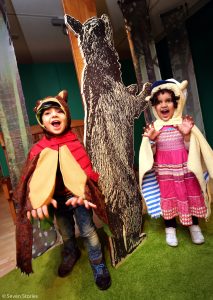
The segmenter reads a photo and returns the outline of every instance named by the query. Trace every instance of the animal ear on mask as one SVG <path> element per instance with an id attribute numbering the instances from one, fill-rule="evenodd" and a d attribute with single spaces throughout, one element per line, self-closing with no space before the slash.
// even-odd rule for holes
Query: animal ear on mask
<path id="1" fill-rule="evenodd" d="M 57 95 L 60 96 L 66 103 L 68 100 L 68 91 L 67 90 L 63 90 Z"/>
<path id="2" fill-rule="evenodd" d="M 180 85 L 180 89 L 182 90 L 186 89 L 188 85 L 188 81 L 186 80 L 185 80 L 181 82 Z"/>
<path id="3" fill-rule="evenodd" d="M 65 22 L 66 25 L 69 30 L 74 32 L 75 35 L 81 35 L 83 32 L 82 28 L 82 24 L 77 20 L 71 16 L 66 14 L 65 14 L 64 18 Z"/>
<path id="4" fill-rule="evenodd" d="M 109 18 L 106 14 L 102 14 L 104 15 L 101 15 L 101 19 L 104 21 L 105 27 L 105 31 L 106 37 L 108 41 L 108 42 L 112 47 L 113 45 L 113 37 L 112 26 Z"/>
<path id="5" fill-rule="evenodd" d="M 187 98 L 187 91 L 188 81 L 186 80 L 182 81 L 180 84 L 180 88 L 183 94 L 185 99 Z"/>

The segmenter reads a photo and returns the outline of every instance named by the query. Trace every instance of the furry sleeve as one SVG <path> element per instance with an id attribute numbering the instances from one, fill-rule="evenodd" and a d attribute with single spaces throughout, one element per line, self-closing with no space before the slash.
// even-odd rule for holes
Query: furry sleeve
<path id="1" fill-rule="evenodd" d="M 21 272 L 28 274 L 33 273 L 32 266 L 32 245 L 33 239 L 32 226 L 30 222 L 27 218 L 27 210 L 30 210 L 31 208 L 30 202 L 28 198 L 28 182 L 35 168 L 39 155 L 30 160 L 29 155 L 24 166 L 21 177 L 13 195 L 14 201 L 16 205 L 17 214 L 16 219 L 16 247 L 17 267 L 21 269 Z"/>

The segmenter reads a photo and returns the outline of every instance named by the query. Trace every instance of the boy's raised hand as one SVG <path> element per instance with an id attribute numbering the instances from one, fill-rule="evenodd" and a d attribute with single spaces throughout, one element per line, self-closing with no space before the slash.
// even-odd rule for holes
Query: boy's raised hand
<path id="1" fill-rule="evenodd" d="M 31 217 L 38 219 L 40 219 L 49 218 L 48 205 L 44 205 L 36 209 L 28 210 L 27 213 L 27 217 L 30 221 Z M 98 207 L 97 206 L 91 202 L 85 199 L 82 198 L 84 197 L 73 197 L 69 199 L 68 199 L 65 204 L 68 206 L 71 205 L 75 207 L 77 205 L 84 205 L 87 209 L 94 208 L 94 209 Z M 50 203 L 56 208 L 57 208 L 57 201 L 54 199 L 52 199 Z"/>
<path id="2" fill-rule="evenodd" d="M 148 137 L 150 140 L 155 141 L 155 140 L 158 136 L 160 133 L 160 131 L 155 130 L 153 122 L 151 124 L 147 124 L 146 127 L 143 128 L 144 130 L 143 136 Z"/>
<path id="3" fill-rule="evenodd" d="M 44 205 L 36 209 L 32 209 L 31 211 L 27 211 L 27 217 L 30 221 L 32 215 L 33 219 L 34 218 L 44 219 L 45 217 L 48 218 L 49 218 L 48 205 Z M 57 201 L 54 199 L 52 199 L 50 203 L 56 208 L 57 208 Z"/>
<path id="4" fill-rule="evenodd" d="M 97 208 L 97 206 L 91 202 L 85 199 L 82 198 L 84 197 L 73 197 L 69 199 L 68 199 L 65 204 L 68 206 L 71 205 L 75 207 L 77 205 L 83 205 L 88 209 L 93 208 Z"/>

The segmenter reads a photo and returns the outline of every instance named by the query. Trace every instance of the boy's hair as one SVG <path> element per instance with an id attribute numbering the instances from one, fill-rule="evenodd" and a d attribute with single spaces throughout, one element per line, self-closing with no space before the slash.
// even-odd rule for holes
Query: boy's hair
<path id="1" fill-rule="evenodd" d="M 53 101 L 47 101 L 49 102 L 44 102 L 40 107 L 36 113 L 36 117 L 39 121 L 42 125 L 43 123 L 42 118 L 44 111 L 50 108 L 61 108 L 63 111 L 63 109 L 60 104 Z"/>
<path id="2" fill-rule="evenodd" d="M 177 108 L 178 104 L 177 101 L 179 100 L 180 96 L 175 96 L 174 92 L 172 90 L 166 89 L 162 89 L 158 91 L 151 97 L 153 98 L 150 98 L 151 104 L 152 106 L 156 106 L 158 103 L 158 98 L 159 94 L 165 94 L 163 93 L 167 92 L 171 95 L 173 104 L 174 104 L 174 108 Z"/>

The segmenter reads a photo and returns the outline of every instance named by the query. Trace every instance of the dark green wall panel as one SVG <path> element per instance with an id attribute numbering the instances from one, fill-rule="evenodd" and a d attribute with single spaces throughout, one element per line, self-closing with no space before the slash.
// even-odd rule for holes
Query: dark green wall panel
<path id="1" fill-rule="evenodd" d="M 213 127 L 212 123 L 213 101 L 212 97 L 213 67 L 213 36 L 212 32 L 213 24 L 213 1 L 210 1 L 207 5 L 200 10 L 188 20 L 186 24 L 188 32 L 194 66 L 196 77 L 199 95 L 202 112 L 206 135 L 208 141 L 213 148 Z"/>
<path id="2" fill-rule="evenodd" d="M 161 74 L 162 79 L 164 79 L 165 80 L 173 77 L 172 70 L 169 57 L 169 52 L 167 40 L 165 37 L 156 44 L 156 50 L 158 58 L 159 66 Z"/>
<path id="3" fill-rule="evenodd" d="M 213 1 L 211 1 L 207 4 L 195 14 L 189 18 L 186 22 L 186 26 L 192 55 L 197 83 L 198 90 L 202 113 L 205 130 L 207 139 L 210 145 L 213 147 L 213 142 L 212 117 L 211 115 L 213 110 L 212 91 L 212 86 L 213 58 L 213 36 L 212 32 L 213 24 Z M 169 60 L 169 54 L 167 42 L 166 37 L 160 41 L 156 44 L 158 58 L 162 76 L 163 80 L 168 78 L 173 77 Z"/>
<path id="4" fill-rule="evenodd" d="M 71 110 L 72 118 L 75 119 L 83 119 L 83 107 L 81 99 L 77 80 L 76 75 L 73 64 L 68 64 L 64 63 L 64 64 L 19 64 L 19 71 L 20 75 L 28 113 L 30 122 L 31 126 L 32 125 L 36 124 L 36 119 L 34 114 L 33 109 L 37 100 L 41 99 L 48 96 L 53 96 L 57 95 L 60 91 L 64 89 L 68 90 L 68 103 Z"/>

